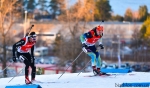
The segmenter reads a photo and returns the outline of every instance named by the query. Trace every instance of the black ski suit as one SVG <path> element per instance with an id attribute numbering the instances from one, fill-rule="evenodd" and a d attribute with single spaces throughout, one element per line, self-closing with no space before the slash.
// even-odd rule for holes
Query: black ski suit
<path id="1" fill-rule="evenodd" d="M 34 45 L 32 46 L 30 50 L 31 50 L 31 54 L 28 52 L 22 52 L 18 51 L 18 48 L 23 46 L 27 43 L 25 42 L 29 42 L 30 41 L 26 40 L 21 39 L 21 40 L 14 44 L 13 47 L 13 56 L 17 56 L 14 54 L 16 53 L 18 58 L 21 59 L 23 59 L 23 61 L 25 65 L 25 76 L 28 76 L 29 74 L 29 65 L 32 69 L 31 75 L 31 79 L 34 79 L 35 77 L 36 71 L 36 67 L 34 63 Z"/>

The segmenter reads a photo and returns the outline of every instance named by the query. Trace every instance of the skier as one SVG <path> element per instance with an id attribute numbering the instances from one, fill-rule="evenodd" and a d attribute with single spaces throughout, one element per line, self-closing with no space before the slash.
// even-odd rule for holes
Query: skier
<path id="1" fill-rule="evenodd" d="M 101 60 L 100 55 L 96 47 L 95 48 L 95 44 L 98 40 L 99 42 L 99 47 L 100 45 L 101 49 L 104 49 L 104 47 L 102 43 L 103 30 L 103 26 L 98 26 L 94 28 L 88 32 L 81 35 L 80 38 L 80 39 L 82 43 L 82 50 L 91 57 L 91 62 L 93 70 L 94 75 L 103 75 L 107 73 L 102 73 L 100 70 L 101 64 Z"/>
<path id="2" fill-rule="evenodd" d="M 15 63 L 17 59 L 18 57 L 18 59 L 23 61 L 25 65 L 25 83 L 28 84 L 33 84 L 31 83 L 35 81 L 36 68 L 34 62 L 34 58 L 35 60 L 34 55 L 34 46 L 36 42 L 36 34 L 35 32 L 31 32 L 29 35 L 30 36 L 27 36 L 21 39 L 21 40 L 14 44 L 12 48 L 14 49 L 12 49 L 13 53 L 13 60 Z M 30 81 L 28 76 L 29 70 L 29 65 L 32 69 L 31 76 L 31 81 Z M 31 51 L 31 53 L 28 52 Z"/>

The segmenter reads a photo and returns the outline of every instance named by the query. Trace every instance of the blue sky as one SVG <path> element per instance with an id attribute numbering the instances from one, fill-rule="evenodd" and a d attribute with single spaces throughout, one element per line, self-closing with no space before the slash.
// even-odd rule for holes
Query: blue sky
<path id="1" fill-rule="evenodd" d="M 138 11 L 139 7 L 139 6 L 146 5 L 148 9 L 149 14 L 150 12 L 150 0 L 109 0 L 112 10 L 114 13 L 114 14 L 118 14 L 122 16 L 124 16 L 125 12 L 127 8 L 130 8 L 134 11 Z M 68 0 L 70 3 L 70 5 L 74 5 L 72 4 L 76 3 L 77 0 Z"/>
<path id="2" fill-rule="evenodd" d="M 141 6 L 146 5 L 148 9 L 149 14 L 150 12 L 150 0 L 110 0 L 110 4 L 114 13 L 114 14 L 118 14 L 123 16 L 124 15 L 127 8 L 130 8 L 134 11 L 138 11 L 140 5 Z"/>

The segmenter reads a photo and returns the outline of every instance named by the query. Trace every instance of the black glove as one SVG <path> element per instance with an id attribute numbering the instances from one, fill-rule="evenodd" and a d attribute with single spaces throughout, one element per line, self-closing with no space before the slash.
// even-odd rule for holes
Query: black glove
<path id="1" fill-rule="evenodd" d="M 13 61 L 16 62 L 16 58 L 17 57 L 13 56 Z"/>
<path id="2" fill-rule="evenodd" d="M 84 43 L 83 42 L 82 47 L 88 48 L 88 46 Z"/>
<path id="3" fill-rule="evenodd" d="M 102 48 L 100 49 L 104 49 L 104 46 L 102 44 L 98 45 Z"/>

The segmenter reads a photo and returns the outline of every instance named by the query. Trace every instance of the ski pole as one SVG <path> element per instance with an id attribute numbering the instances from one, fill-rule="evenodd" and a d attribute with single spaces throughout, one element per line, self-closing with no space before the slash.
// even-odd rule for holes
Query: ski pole
<path id="1" fill-rule="evenodd" d="M 31 25 L 31 26 L 28 30 L 28 31 L 25 36 L 28 36 L 30 32 L 34 26 L 35 25 Z"/>
<path id="2" fill-rule="evenodd" d="M 23 68 L 11 79 L 8 83 L 11 81 L 22 72 L 25 68 L 26 67 Z"/>
<path id="3" fill-rule="evenodd" d="M 102 20 L 99 25 L 99 27 L 102 23 L 103 22 L 105 21 L 103 20 Z"/>
<path id="4" fill-rule="evenodd" d="M 71 65 L 75 62 L 82 53 L 84 51 L 81 51 L 81 52 L 75 59 L 71 64 L 70 66 L 69 65 L 68 68 L 65 69 L 65 70 L 58 79 L 65 73 L 69 67 L 71 66 L 73 66 Z"/>
<path id="5" fill-rule="evenodd" d="M 1 72 L 1 73 L 7 69 L 12 63 L 13 65 L 13 62 L 11 63 L 8 65 L 6 65 L 8 66 L 4 68 Z"/>
<path id="6" fill-rule="evenodd" d="M 8 65 L 6 65 L 8 66 L 4 68 L 0 73 L 3 73 L 12 63 L 13 65 L 13 62 L 11 63 Z M 0 77 L 0 79 L 1 79 L 1 78 Z"/>
<path id="7" fill-rule="evenodd" d="M 87 66 L 91 60 L 88 61 L 88 62 L 80 72 L 77 76 L 82 72 L 83 72 L 83 71 Z"/>

